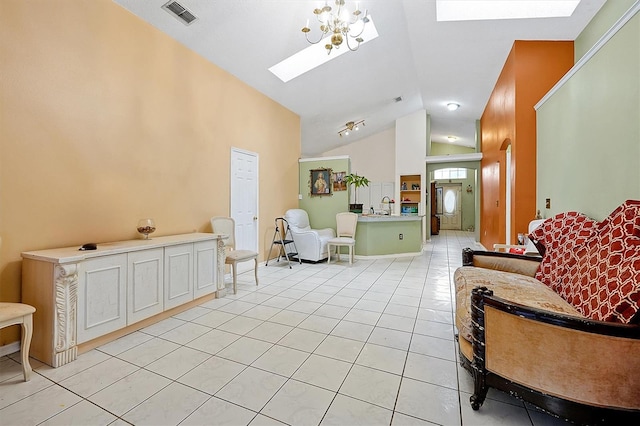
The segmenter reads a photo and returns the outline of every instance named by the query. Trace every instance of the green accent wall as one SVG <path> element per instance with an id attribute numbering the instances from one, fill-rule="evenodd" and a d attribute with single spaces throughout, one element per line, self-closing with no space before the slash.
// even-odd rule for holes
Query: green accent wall
<path id="1" fill-rule="evenodd" d="M 622 15 L 634 5 L 638 0 L 616 0 L 614 1 L 607 1 L 602 7 L 596 16 L 581 33 L 575 41 L 574 46 L 574 57 L 576 62 L 609 30 Z"/>
<path id="2" fill-rule="evenodd" d="M 315 169 L 330 168 L 334 173 L 339 172 L 350 172 L 350 162 L 347 157 L 336 159 L 315 159 L 311 161 L 299 161 L 299 192 L 303 198 L 298 201 L 299 208 L 307 211 L 309 218 L 311 227 L 316 229 L 327 228 L 336 228 L 336 222 L 335 217 L 337 213 L 344 212 L 349 210 L 349 195 L 350 189 L 346 191 L 332 191 L 332 195 L 322 196 L 311 196 L 310 189 L 310 171 Z"/>
<path id="3" fill-rule="evenodd" d="M 431 142 L 431 146 L 430 155 L 435 156 L 453 154 L 468 154 L 476 152 L 475 148 L 466 147 L 458 145 L 440 143 L 438 142 Z"/>
<path id="4" fill-rule="evenodd" d="M 580 211 L 600 221 L 626 199 L 640 199 L 640 14 L 636 14 L 581 68 L 537 110 L 537 154 L 538 158 L 537 189 L 537 206 L 546 218 L 560 212 L 572 210 Z M 603 16 L 599 13 L 585 30 L 586 34 L 601 26 L 601 19 L 608 23 L 612 21 L 611 16 L 603 9 Z M 545 209 L 546 198 L 551 200 L 551 209 Z"/>

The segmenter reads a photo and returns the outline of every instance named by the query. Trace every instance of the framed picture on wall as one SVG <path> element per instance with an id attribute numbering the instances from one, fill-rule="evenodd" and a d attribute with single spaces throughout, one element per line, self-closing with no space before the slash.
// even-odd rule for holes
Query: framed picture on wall
<path id="1" fill-rule="evenodd" d="M 318 169 L 310 170 L 310 190 L 311 196 L 320 196 L 331 195 L 331 179 L 332 169 Z"/>
<path id="2" fill-rule="evenodd" d="M 346 173 L 347 172 L 344 171 L 340 172 L 336 172 L 332 174 L 332 184 L 333 190 L 334 192 L 339 191 L 345 191 L 347 190 L 347 186 L 345 181 L 344 180 L 345 175 L 346 177 Z"/>

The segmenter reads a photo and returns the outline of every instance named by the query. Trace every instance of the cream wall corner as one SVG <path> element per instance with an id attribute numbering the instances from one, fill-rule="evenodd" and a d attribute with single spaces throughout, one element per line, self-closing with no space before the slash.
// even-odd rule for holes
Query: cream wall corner
<path id="1" fill-rule="evenodd" d="M 420 110 L 396 120 L 396 136 L 395 193 L 394 198 L 399 201 L 401 197 L 400 193 L 401 175 L 421 175 L 421 181 L 420 186 L 422 193 L 418 209 L 419 215 L 426 215 L 426 208 L 427 204 L 426 199 L 427 178 L 426 173 L 426 159 L 428 148 L 430 151 L 430 132 L 430 118 L 426 110 Z M 422 242 L 428 239 L 426 222 L 423 217 L 422 224 Z M 395 214 L 399 214 L 400 204 L 398 201 L 396 208 Z"/>
<path id="2" fill-rule="evenodd" d="M 424 174 L 425 166 L 425 160 L 427 153 L 427 120 L 428 118 L 426 110 L 420 110 L 396 120 L 396 145 L 395 166 L 396 180 L 399 175 L 406 174 Z"/>

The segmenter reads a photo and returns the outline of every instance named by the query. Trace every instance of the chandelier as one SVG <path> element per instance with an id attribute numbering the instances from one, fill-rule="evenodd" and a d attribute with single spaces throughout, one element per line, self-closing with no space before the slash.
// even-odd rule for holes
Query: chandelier
<path id="1" fill-rule="evenodd" d="M 345 128 L 339 131 L 338 133 L 340 137 L 347 136 L 349 135 L 351 131 L 358 131 L 360 125 L 365 126 L 365 124 L 364 119 L 356 122 L 352 121 L 350 121 L 345 124 Z"/>
<path id="2" fill-rule="evenodd" d="M 333 48 L 339 49 L 345 40 L 349 50 L 354 51 L 358 49 L 360 44 L 364 41 L 361 36 L 364 30 L 366 24 L 369 20 L 366 9 L 362 19 L 360 19 L 361 12 L 357 0 L 354 12 L 350 13 L 345 4 L 345 0 L 335 0 L 336 11 L 325 1 L 324 7 L 314 9 L 313 13 L 315 14 L 320 24 L 320 30 L 322 33 L 317 41 L 313 41 L 309 39 L 309 32 L 311 31 L 308 19 L 305 27 L 302 30 L 308 42 L 312 44 L 317 44 L 329 34 L 331 34 L 330 42 L 325 45 L 328 54 L 330 54 Z M 362 25 L 357 34 L 351 34 L 352 25 L 362 21 Z M 355 48 L 350 44 L 357 41 Z"/>

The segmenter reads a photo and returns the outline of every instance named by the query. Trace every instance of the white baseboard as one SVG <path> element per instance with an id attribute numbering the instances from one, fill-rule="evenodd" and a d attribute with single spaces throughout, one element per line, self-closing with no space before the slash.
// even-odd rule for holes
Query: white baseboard
<path id="1" fill-rule="evenodd" d="M 354 255 L 354 259 L 369 260 L 384 259 L 388 258 L 409 257 L 414 257 L 422 255 L 422 251 L 420 252 L 397 253 L 395 254 L 373 255 Z M 346 256 L 348 261 L 348 253 Z M 342 254 L 345 255 L 345 253 Z"/>
<path id="2" fill-rule="evenodd" d="M 18 341 L 2 346 L 0 346 L 0 356 L 4 356 L 12 354 L 20 351 L 20 341 Z"/>

